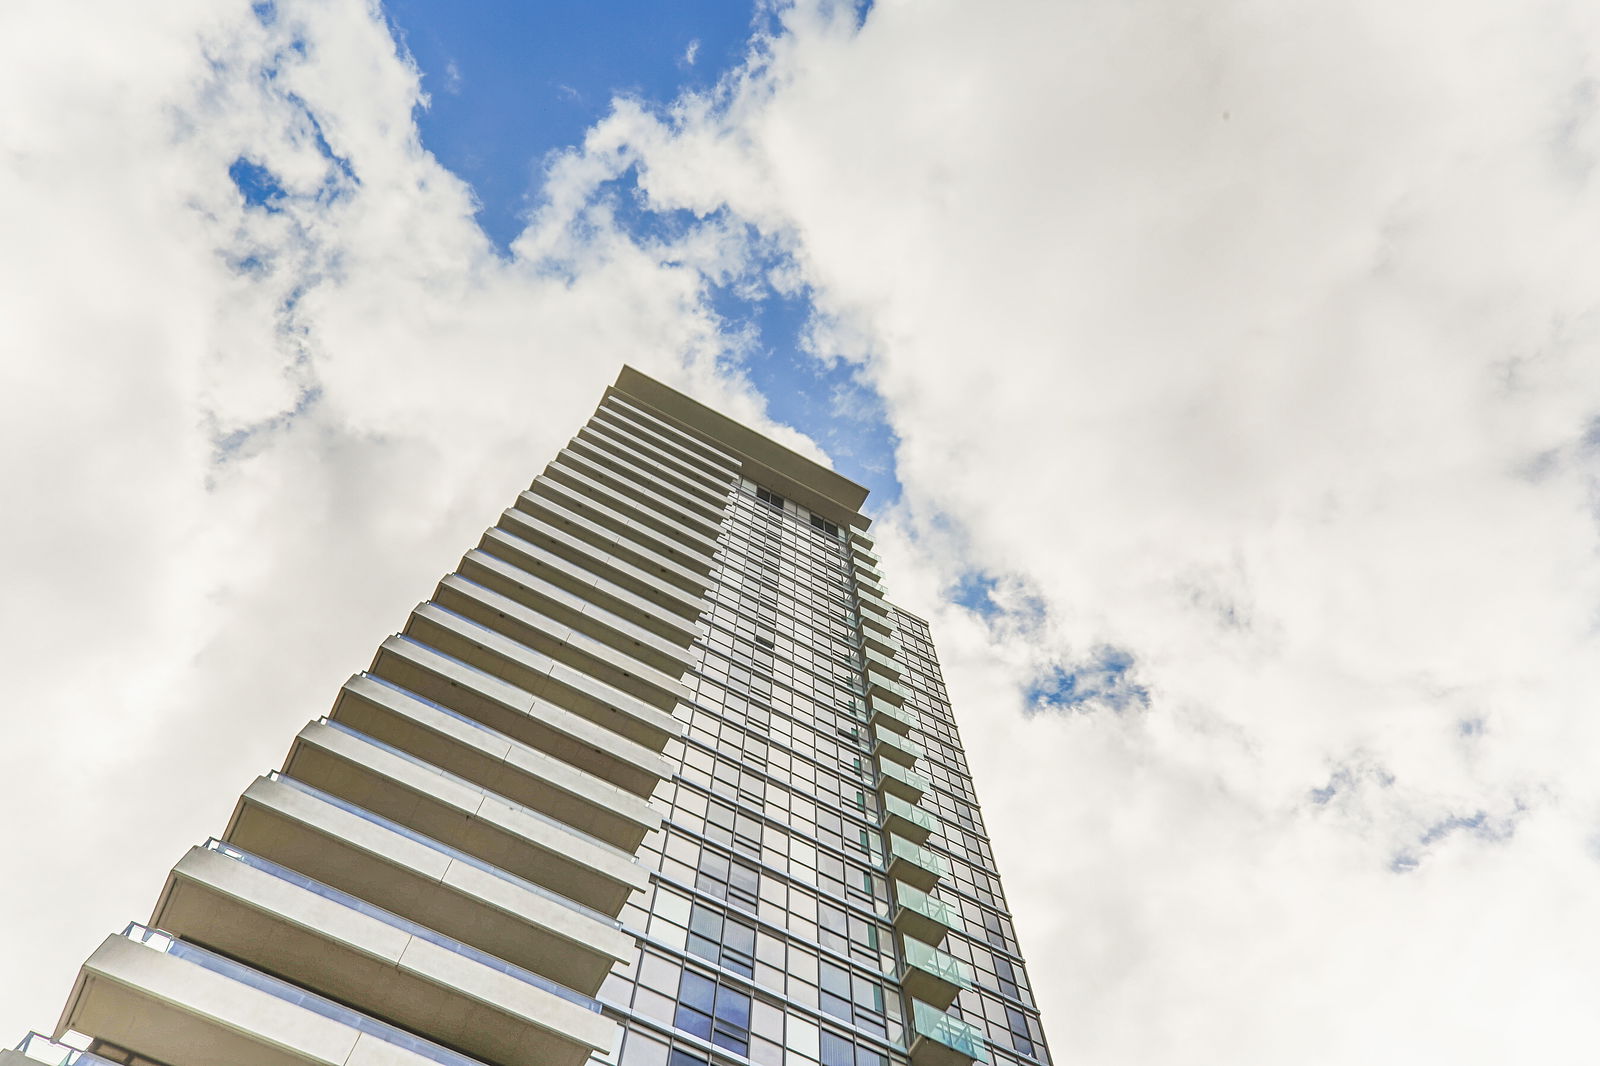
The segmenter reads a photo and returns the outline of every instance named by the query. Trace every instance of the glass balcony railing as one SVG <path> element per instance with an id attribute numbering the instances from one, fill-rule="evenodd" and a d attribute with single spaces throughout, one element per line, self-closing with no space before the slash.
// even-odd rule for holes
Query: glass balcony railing
<path id="1" fill-rule="evenodd" d="M 914 713 L 880 700 L 869 701 L 870 709 L 870 717 L 881 716 L 899 723 L 911 730 L 920 727 L 920 717 Z"/>
<path id="2" fill-rule="evenodd" d="M 928 779 L 912 771 L 907 770 L 895 763 L 886 761 L 880 764 L 879 768 L 880 776 L 892 779 L 920 793 L 926 793 L 931 785 Z"/>
<path id="3" fill-rule="evenodd" d="M 112 1061 L 91 1053 L 73 1048 L 68 1045 L 56 1042 L 36 1032 L 30 1032 L 14 1049 L 29 1059 L 52 1066 L 117 1066 Z"/>
<path id="4" fill-rule="evenodd" d="M 898 836 L 890 834 L 890 850 L 892 855 L 911 863 L 942 878 L 949 877 L 949 867 L 943 857 L 927 848 L 914 844 Z"/>
<path id="5" fill-rule="evenodd" d="M 984 1039 L 975 1027 L 940 1011 L 928 1004 L 913 1000 L 913 1028 L 916 1033 L 980 1062 L 989 1062 Z"/>
<path id="6" fill-rule="evenodd" d="M 971 971 L 959 960 L 916 939 L 904 938 L 903 943 L 906 964 L 924 971 L 961 988 L 970 988 L 972 982 Z"/>
<path id="7" fill-rule="evenodd" d="M 868 673 L 869 682 L 868 693 L 898 704 L 903 703 L 910 698 L 910 694 L 906 688 L 897 682 L 888 678 L 883 674 L 874 669 Z"/>
<path id="8" fill-rule="evenodd" d="M 925 752 L 922 746 L 888 730 L 875 734 L 875 741 L 892 748 L 911 758 L 915 759 L 924 757 Z"/>
<path id="9" fill-rule="evenodd" d="M 310 892 L 322 898 L 363 914 L 418 939 L 446 949 L 483 966 L 511 977 L 596 1013 L 601 1010 L 598 1002 L 558 983 L 432 930 L 427 927 L 232 845 L 212 838 L 205 843 L 206 848 Z"/>
<path id="10" fill-rule="evenodd" d="M 900 905 L 928 919 L 953 929 L 958 928 L 958 917 L 955 908 L 923 891 L 903 882 L 896 882 L 896 899 Z"/>
<path id="11" fill-rule="evenodd" d="M 867 630 L 862 635 L 859 646 L 867 650 L 873 650 L 891 658 L 898 656 L 902 650 L 902 646 L 894 637 L 881 634 L 872 630 Z"/>
<path id="12" fill-rule="evenodd" d="M 870 647 L 865 647 L 862 653 L 868 669 L 876 668 L 893 678 L 899 678 L 904 672 L 897 662 Z"/>
<path id="13" fill-rule="evenodd" d="M 367 822 L 398 834 L 415 843 L 420 844 L 448 858 L 489 874 L 496 878 L 613 928 L 621 929 L 621 923 L 609 915 L 504 870 L 474 856 L 317 788 L 276 771 L 272 771 L 267 775 L 269 779 L 319 800 Z"/>
<path id="14" fill-rule="evenodd" d="M 202 968 L 384 1042 L 404 1049 L 441 1066 L 482 1066 L 477 1061 L 262 972 L 174 937 L 170 934 L 131 922 L 122 935 L 129 939 Z"/>
<path id="15" fill-rule="evenodd" d="M 937 831 L 940 827 L 938 819 L 930 813 L 891 794 L 884 797 L 884 814 L 896 816 L 931 833 Z"/>
<path id="16" fill-rule="evenodd" d="M 886 611 L 861 613 L 856 616 L 856 622 L 860 627 L 873 629 L 884 634 L 894 636 L 897 632 L 891 618 Z"/>

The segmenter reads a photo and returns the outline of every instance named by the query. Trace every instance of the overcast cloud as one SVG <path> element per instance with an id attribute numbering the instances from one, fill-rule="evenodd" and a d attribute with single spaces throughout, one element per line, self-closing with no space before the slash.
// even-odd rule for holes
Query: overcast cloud
<path id="1" fill-rule="evenodd" d="M 375 12 L 356 2 L 289 3 L 266 26 L 243 4 L 13 3 L 0 16 L 0 426 L 8 702 L 1 846 L 14 863 L 0 902 L 14 923 L 0 975 L 0 1040 L 52 1024 L 76 967 L 105 933 L 147 913 L 166 870 L 189 844 L 221 830 L 234 796 L 263 770 L 584 418 L 624 358 L 760 425 L 762 405 L 738 368 L 760 354 L 709 309 L 707 283 L 811 289 L 818 359 L 850 359 L 883 398 L 905 495 L 879 525 L 891 595 L 932 621 L 1056 1059 L 1066 1065 L 1589 1062 L 1600 1039 L 1600 841 L 1596 525 L 1600 480 L 1598 8 L 1578 3 L 982 3 L 879 1 L 866 21 L 804 5 L 717 94 L 657 110 L 626 100 L 556 167 L 511 261 L 495 256 L 473 222 L 471 192 L 417 143 L 418 77 Z M 249 207 L 228 175 L 239 158 L 274 175 L 282 193 Z M 632 227 L 639 212 L 675 212 L 671 227 Z"/>

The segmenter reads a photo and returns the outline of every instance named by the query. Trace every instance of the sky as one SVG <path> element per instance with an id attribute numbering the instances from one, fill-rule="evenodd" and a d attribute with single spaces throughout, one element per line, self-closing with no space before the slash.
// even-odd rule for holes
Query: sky
<path id="1" fill-rule="evenodd" d="M 237 793 L 263 772 L 584 419 L 625 360 L 867 483 L 891 598 L 931 621 L 1053 1053 L 1065 1065 L 1589 1062 L 1600 1037 L 1600 717 L 1600 350 L 1600 8 L 1570 0 L 1308 3 L 905 0 L 583 5 L 201 0 L 10 2 L 0 18 L 0 482 L 5 724 L 0 1038 L 52 1025 L 79 963 L 106 934 L 147 915 L 167 869 L 190 845 L 222 830 Z"/>

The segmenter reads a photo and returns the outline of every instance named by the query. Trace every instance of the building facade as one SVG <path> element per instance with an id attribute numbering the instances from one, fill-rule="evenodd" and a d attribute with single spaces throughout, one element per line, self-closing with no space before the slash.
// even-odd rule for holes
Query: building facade
<path id="1" fill-rule="evenodd" d="M 887 601 L 858 485 L 626 367 L 589 422 L 337 696 L 329 713 L 300 730 L 282 767 L 248 786 L 222 833 L 179 859 L 149 919 L 107 938 L 82 968 L 55 1031 L 0 1054 L 0 1066 L 37 1062 L 147 1066 L 421 1066 L 973 1066 L 1051 1066 L 926 623 Z"/>

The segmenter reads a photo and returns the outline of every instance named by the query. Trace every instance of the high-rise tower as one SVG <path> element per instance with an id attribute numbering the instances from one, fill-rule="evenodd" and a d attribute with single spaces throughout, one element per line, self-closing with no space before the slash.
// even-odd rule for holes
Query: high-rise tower
<path id="1" fill-rule="evenodd" d="M 334 700 L 330 713 L 300 730 L 282 767 L 249 785 L 220 836 L 190 850 L 173 869 L 149 919 L 108 938 L 82 967 L 52 1039 L 33 1035 L 0 1066 L 32 1061 L 143 1066 L 583 1066 L 966 1066 L 1050 1064 L 926 624 L 887 602 L 858 485 L 639 373 L 625 368 L 589 422 Z"/>

